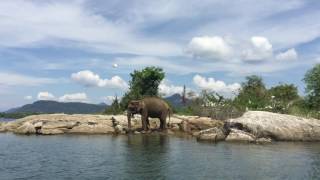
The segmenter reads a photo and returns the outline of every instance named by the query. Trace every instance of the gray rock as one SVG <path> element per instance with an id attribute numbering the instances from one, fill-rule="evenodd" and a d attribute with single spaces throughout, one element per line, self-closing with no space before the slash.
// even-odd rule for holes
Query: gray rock
<path id="1" fill-rule="evenodd" d="M 197 137 L 197 140 L 206 141 L 210 141 L 215 142 L 223 140 L 226 138 L 224 130 L 221 128 L 216 127 L 212 128 L 200 131 Z"/>
<path id="2" fill-rule="evenodd" d="M 14 131 L 15 133 L 20 134 L 35 134 L 36 132 L 36 130 L 33 124 L 29 122 L 26 122 L 24 123 L 16 129 Z"/>
<path id="3" fill-rule="evenodd" d="M 50 135 L 63 134 L 64 133 L 63 129 L 42 129 L 37 133 L 45 135 Z"/>
<path id="4" fill-rule="evenodd" d="M 267 144 L 272 142 L 272 139 L 270 138 L 258 138 L 257 140 L 256 138 L 256 143 L 259 144 Z"/>
<path id="5" fill-rule="evenodd" d="M 124 134 L 125 133 L 124 129 L 121 125 L 117 125 L 113 128 L 115 129 L 115 133 L 120 134 Z"/>
<path id="6" fill-rule="evenodd" d="M 171 124 L 170 127 L 171 130 L 174 131 L 180 131 L 180 129 L 179 124 Z"/>
<path id="7" fill-rule="evenodd" d="M 5 123 L 1 122 L 0 123 L 0 132 L 5 132 L 6 131 L 3 124 Z"/>
<path id="8" fill-rule="evenodd" d="M 248 111 L 241 117 L 234 119 L 227 120 L 227 123 L 232 126 L 236 124 L 246 131 L 251 132 L 255 136 L 260 138 L 263 137 L 267 138 L 271 138 L 275 140 L 288 141 L 320 141 L 320 120 L 314 119 L 308 119 L 300 117 L 290 115 L 278 114 L 269 112 L 257 111 Z"/>
<path id="9" fill-rule="evenodd" d="M 255 137 L 255 136 L 247 132 L 235 129 L 230 129 L 230 133 L 228 135 L 225 140 L 231 142 L 229 141 L 236 142 L 254 142 L 256 138 Z"/>

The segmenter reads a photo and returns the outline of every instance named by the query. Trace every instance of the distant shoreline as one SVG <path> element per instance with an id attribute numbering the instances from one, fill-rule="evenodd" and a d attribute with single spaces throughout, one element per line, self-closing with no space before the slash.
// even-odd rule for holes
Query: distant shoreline
<path id="1" fill-rule="evenodd" d="M 279 114 L 261 111 L 248 111 L 241 117 L 224 121 L 216 120 L 206 117 L 173 115 L 170 120 L 168 126 L 167 134 L 179 134 L 183 133 L 191 135 L 201 141 L 208 141 L 212 142 L 223 141 L 228 141 L 260 143 L 269 143 L 273 141 L 320 141 L 320 121 L 316 119 L 308 119 L 290 115 Z M 34 134 L 44 135 L 67 134 L 110 134 L 117 135 L 121 134 L 125 135 L 128 131 L 127 122 L 127 117 L 124 115 L 100 115 L 78 114 L 71 115 L 63 114 L 42 114 L 40 115 L 34 115 L 11 121 L 4 121 L 0 122 L 0 132 L 12 132 L 18 134 L 23 134 L 27 135 Z M 141 131 L 141 118 L 137 115 L 132 120 L 132 130 L 133 134 L 150 133 Z M 150 119 L 150 128 L 157 132 L 160 126 L 159 119 Z"/>

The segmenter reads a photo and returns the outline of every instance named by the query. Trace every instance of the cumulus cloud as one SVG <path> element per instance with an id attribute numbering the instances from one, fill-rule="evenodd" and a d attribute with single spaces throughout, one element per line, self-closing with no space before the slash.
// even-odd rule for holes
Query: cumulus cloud
<path id="1" fill-rule="evenodd" d="M 226 60 L 226 62 L 240 62 L 244 61 L 249 62 L 261 62 L 267 60 L 273 60 L 273 47 L 268 38 L 260 36 L 252 36 L 249 41 L 241 41 L 238 39 L 234 39 L 230 37 L 228 38 L 223 38 L 219 36 L 203 36 L 201 37 L 196 37 L 192 38 L 187 47 L 186 53 L 191 54 L 195 58 L 205 58 L 211 60 Z"/>
<path id="2" fill-rule="evenodd" d="M 36 1 L 12 0 L 2 0 L 0 6 L 1 17 L 0 26 L 0 46 L 11 47 L 30 47 L 39 45 L 60 46 L 66 46 L 71 45 L 77 48 L 81 48 L 87 51 L 95 51 L 102 52 L 143 54 L 158 55 L 175 55 L 180 54 L 180 49 L 176 43 L 153 38 L 151 41 L 149 38 L 138 36 L 132 24 L 121 20 L 117 21 L 113 19 L 96 12 L 97 7 L 91 8 L 86 4 L 88 1 L 79 0 L 61 1 L 49 1 L 44 2 Z M 63 39 L 63 43 L 58 42 Z"/>
<path id="3" fill-rule="evenodd" d="M 298 59 L 298 55 L 295 49 L 293 48 L 290 49 L 284 52 L 280 53 L 276 56 L 276 60 L 285 61 L 291 60 L 295 60 Z"/>
<path id="4" fill-rule="evenodd" d="M 109 101 L 113 102 L 111 101 L 115 100 L 115 96 L 106 96 L 104 97 L 103 98 L 103 99 L 109 102 Z"/>
<path id="5" fill-rule="evenodd" d="M 66 94 L 60 97 L 59 100 L 59 101 L 64 102 L 87 102 L 88 100 L 86 93 L 74 93 L 72 94 Z"/>
<path id="6" fill-rule="evenodd" d="M 229 45 L 224 38 L 217 36 L 203 36 L 199 37 L 194 37 L 190 42 L 187 48 L 187 53 L 191 54 L 193 57 L 200 58 L 208 58 L 217 60 L 224 59 L 230 56 L 232 52 L 231 46 L 229 46 Z"/>
<path id="7" fill-rule="evenodd" d="M 193 78 L 193 80 L 194 84 L 202 90 L 213 91 L 227 96 L 231 96 L 235 93 L 237 93 L 240 88 L 241 87 L 239 83 L 227 84 L 226 83 L 222 81 L 216 80 L 213 78 L 209 78 L 203 77 L 199 75 L 195 75 Z"/>
<path id="8" fill-rule="evenodd" d="M 32 96 L 28 95 L 29 96 L 25 96 L 24 99 L 27 100 L 32 100 L 34 98 Z"/>
<path id="9" fill-rule="evenodd" d="M 103 98 L 102 96 L 102 100 L 107 104 L 111 104 L 115 99 L 115 96 L 105 96 Z M 119 97 L 117 97 L 118 99 L 119 101 Z"/>
<path id="10" fill-rule="evenodd" d="M 99 75 L 92 72 L 88 70 L 84 70 L 86 71 L 80 71 L 71 75 L 71 79 L 76 82 L 85 86 L 90 87 L 103 87 L 114 88 L 125 89 L 129 86 L 128 85 L 122 78 L 118 76 L 114 76 L 110 79 L 101 79 Z"/>
<path id="11" fill-rule="evenodd" d="M 272 57 L 273 53 L 272 45 L 266 37 L 254 36 L 252 37 L 251 38 L 251 48 L 247 49 L 243 51 L 243 59 L 247 61 L 259 61 L 264 60 L 268 58 Z"/>
<path id="12" fill-rule="evenodd" d="M 165 96 L 169 96 L 175 94 L 181 94 L 183 90 L 183 86 L 176 86 L 172 84 L 168 83 L 170 82 L 166 80 L 164 80 L 160 83 L 159 88 L 159 92 Z"/>
<path id="13" fill-rule="evenodd" d="M 48 78 L 43 78 L 31 76 L 20 74 L 8 72 L 0 72 L 0 83 L 1 85 L 10 86 L 37 86 L 45 84 L 49 84 L 56 83 L 57 81 L 56 79 Z"/>
<path id="14" fill-rule="evenodd" d="M 37 98 L 39 100 L 54 100 L 55 98 L 56 97 L 52 94 L 46 91 L 42 92 L 39 92 Z"/>

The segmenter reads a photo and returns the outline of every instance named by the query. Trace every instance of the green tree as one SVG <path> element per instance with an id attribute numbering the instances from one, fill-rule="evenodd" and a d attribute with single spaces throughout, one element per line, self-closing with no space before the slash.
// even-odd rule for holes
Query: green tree
<path id="1" fill-rule="evenodd" d="M 136 70 L 132 73 L 130 74 L 131 78 L 131 80 L 129 84 L 129 90 L 124 96 L 122 99 L 121 104 L 122 109 L 125 109 L 127 106 L 129 101 L 135 99 L 141 99 L 142 97 L 149 96 L 159 96 L 159 94 L 158 89 L 159 85 L 164 78 L 165 77 L 165 73 L 163 72 L 162 68 L 154 67 L 147 67 L 140 71 Z"/>
<path id="2" fill-rule="evenodd" d="M 105 113 L 106 114 L 112 114 L 114 115 L 122 113 L 122 108 L 121 110 L 120 104 L 118 100 L 117 96 L 116 96 L 111 105 L 111 106 L 106 108 Z"/>
<path id="3" fill-rule="evenodd" d="M 308 104 L 310 108 L 318 110 L 320 109 L 320 64 L 317 64 L 305 74 L 304 79 L 303 79 L 306 84 L 306 89 L 307 97 L 306 99 Z"/>
<path id="4" fill-rule="evenodd" d="M 295 103 L 294 102 L 298 100 L 299 98 L 297 87 L 292 84 L 281 84 L 277 86 L 275 86 L 269 89 L 269 93 L 271 97 L 271 104 L 273 111 L 277 112 L 286 113 L 287 113 L 290 107 L 291 106 Z"/>
<path id="5" fill-rule="evenodd" d="M 261 77 L 255 75 L 251 75 L 246 77 L 246 81 L 242 83 L 240 91 L 238 95 L 235 99 L 235 103 L 242 108 L 248 108 L 254 110 L 261 109 L 265 108 L 268 103 L 269 99 L 268 93 L 264 83 Z"/>

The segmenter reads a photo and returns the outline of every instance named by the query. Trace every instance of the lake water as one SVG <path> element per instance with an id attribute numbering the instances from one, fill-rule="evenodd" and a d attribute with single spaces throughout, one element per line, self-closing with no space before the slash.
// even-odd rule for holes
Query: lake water
<path id="1" fill-rule="evenodd" d="M 6 122 L 15 120 L 16 119 L 8 118 L 0 118 L 0 122 Z"/>
<path id="2" fill-rule="evenodd" d="M 160 135 L 143 135 L 121 136 L 92 135 L 88 136 L 80 135 L 36 136 L 19 136 L 7 133 L 0 135 L 0 180 L 22 179 L 136 179 L 250 179 L 320 179 L 320 143 L 275 143 L 267 145 L 239 144 L 222 142 L 217 144 L 205 143 L 200 143 L 191 138 L 184 138 Z"/>

